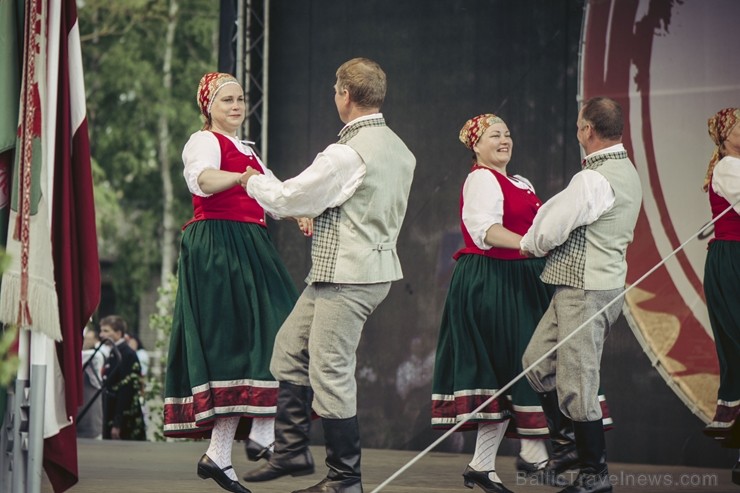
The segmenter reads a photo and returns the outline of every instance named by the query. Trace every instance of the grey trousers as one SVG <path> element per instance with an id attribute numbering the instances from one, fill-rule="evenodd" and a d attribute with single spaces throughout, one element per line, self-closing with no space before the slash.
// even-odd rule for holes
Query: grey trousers
<path id="1" fill-rule="evenodd" d="M 276 337 L 270 369 L 275 379 L 298 385 L 309 386 L 314 390 L 313 409 L 321 418 L 344 419 L 357 415 L 357 403 L 355 373 L 356 363 L 356 352 L 364 325 L 368 317 L 387 296 L 391 282 L 375 284 L 349 284 L 315 283 L 305 288 L 292 311 L 281 327 Z"/>
<path id="2" fill-rule="evenodd" d="M 600 365 L 604 341 L 612 324 L 617 320 L 624 302 L 617 301 L 582 329 L 555 352 L 536 366 L 526 376 L 535 391 L 541 393 L 557 390 L 560 410 L 573 421 L 583 422 L 601 420 L 602 414 L 598 396 L 600 381 Z M 620 294 L 624 289 L 596 291 L 560 286 L 556 290 L 549 306 L 538 325 L 524 353 L 522 361 L 526 369 L 564 338 Z"/>

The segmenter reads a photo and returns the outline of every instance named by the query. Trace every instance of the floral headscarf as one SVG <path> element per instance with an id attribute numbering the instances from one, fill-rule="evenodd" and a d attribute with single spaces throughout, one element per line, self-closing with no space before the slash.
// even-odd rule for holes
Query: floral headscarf
<path id="1" fill-rule="evenodd" d="M 201 113 L 206 118 L 206 127 L 210 119 L 211 107 L 218 91 L 224 86 L 228 84 L 239 84 L 238 80 L 233 75 L 226 73 L 212 72 L 204 75 L 201 79 L 198 87 L 197 96 L 197 100 Z"/>
<path id="2" fill-rule="evenodd" d="M 472 150 L 480 138 L 487 128 L 496 123 L 506 123 L 499 117 L 491 113 L 487 114 L 482 114 L 470 119 L 465 123 L 460 131 L 459 136 L 460 141 L 467 147 Z"/>
<path id="3" fill-rule="evenodd" d="M 726 108 L 721 110 L 712 117 L 708 119 L 708 132 L 716 147 L 711 158 L 705 178 L 703 186 L 703 191 L 708 191 L 711 181 L 714 167 L 721 157 L 721 149 L 722 145 L 734 127 L 740 120 L 740 109 L 736 108 Z"/>

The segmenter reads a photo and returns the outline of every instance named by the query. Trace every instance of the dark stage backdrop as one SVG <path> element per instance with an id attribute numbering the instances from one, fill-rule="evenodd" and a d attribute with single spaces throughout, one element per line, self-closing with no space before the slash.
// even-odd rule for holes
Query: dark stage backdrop
<path id="1" fill-rule="evenodd" d="M 560 191 L 579 168 L 580 152 L 575 136 L 579 43 L 584 1 L 366 0 L 361 2 L 272 0 L 270 14 L 268 164 L 282 180 L 301 172 L 326 145 L 334 142 L 341 125 L 332 99 L 336 68 L 351 57 L 362 56 L 377 60 L 388 74 L 388 94 L 383 110 L 387 122 L 416 154 L 417 166 L 408 211 L 398 246 L 405 278 L 395 283 L 388 297 L 366 324 L 358 356 L 359 413 L 364 447 L 422 449 L 440 435 L 430 429 L 430 393 L 438 326 L 453 264 L 451 256 L 460 244 L 458 205 L 460 189 L 470 166 L 470 153 L 456 138 L 464 121 L 478 113 L 495 112 L 506 120 L 515 141 L 509 171 L 529 178 L 543 200 Z M 654 369 L 623 318 L 610 334 L 603 357 L 603 386 L 617 427 L 607 434 L 609 458 L 614 461 L 729 467 L 736 458 L 702 435 L 703 423 L 677 398 Z M 292 222 L 271 222 L 271 235 L 299 287 L 310 266 L 310 245 Z M 472 451 L 475 439 L 473 433 L 456 433 L 438 448 L 445 451 Z M 507 440 L 502 453 L 515 453 L 519 444 Z M 313 438 L 321 440 L 319 422 Z"/>

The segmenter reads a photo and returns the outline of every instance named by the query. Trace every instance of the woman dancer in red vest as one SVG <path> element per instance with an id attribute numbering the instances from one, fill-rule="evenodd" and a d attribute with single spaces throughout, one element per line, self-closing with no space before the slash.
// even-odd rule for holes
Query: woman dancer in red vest
<path id="1" fill-rule="evenodd" d="M 506 123 L 494 114 L 482 114 L 467 121 L 460 133 L 460 139 L 474 154 L 474 163 L 463 187 L 460 203 L 462 233 L 465 246 L 453 256 L 457 261 L 446 300 L 438 342 L 432 395 L 432 423 L 435 428 L 451 428 L 522 371 L 521 357 L 535 327 L 548 305 L 553 292 L 538 278 L 544 266 L 544 259 L 528 259 L 519 255 L 519 241 L 531 224 L 541 203 L 530 182 L 518 175 L 509 175 L 506 170 L 512 154 L 513 141 Z M 461 430 L 478 429 L 476 448 L 473 458 L 463 474 L 465 485 L 472 488 L 475 483 L 486 492 L 509 492 L 495 472 L 496 453 L 505 434 L 522 438 L 522 461 L 532 464 L 533 468 L 544 467 L 548 457 L 544 439 L 547 435 L 547 424 L 537 396 L 523 378 L 507 392 L 471 418 Z"/>
<path id="2" fill-rule="evenodd" d="M 193 198 L 194 217 L 184 226 L 178 269 L 179 278 L 167 366 L 164 415 L 166 437 L 211 438 L 210 445 L 198 464 L 197 473 L 203 479 L 211 478 L 228 491 L 242 493 L 249 492 L 237 479 L 230 460 L 234 438 L 249 438 L 265 456 L 274 438 L 273 416 L 275 412 L 278 386 L 268 369 L 275 335 L 297 299 L 297 290 L 271 242 L 265 224 L 265 213 L 258 203 L 247 195 L 237 181 L 248 166 L 266 173 L 270 173 L 250 148 L 236 137 L 245 116 L 244 92 L 233 75 L 211 72 L 201 78 L 197 98 L 205 123 L 203 129 L 191 136 L 183 151 L 184 176 Z M 257 461 L 259 453 L 250 458 Z"/>
<path id="3" fill-rule="evenodd" d="M 704 275 L 704 288 L 711 326 L 713 331 L 720 368 L 720 381 L 716 411 L 713 421 L 705 428 L 705 433 L 719 440 L 724 447 L 740 449 L 740 363 L 740 268 L 740 188 L 740 108 L 725 108 L 708 120 L 709 133 L 716 147 L 708 168 L 703 188 L 708 193 L 713 219 L 733 205 L 731 209 L 715 222 L 714 237 L 709 244 Z M 740 485 L 740 458 L 732 470 L 732 481 Z"/>
<path id="4" fill-rule="evenodd" d="M 542 202 L 535 194 L 532 184 L 521 176 L 507 174 L 507 167 L 512 155 L 513 141 L 506 123 L 494 114 L 483 114 L 466 121 L 458 136 L 464 145 L 473 151 L 473 166 L 464 184 L 460 199 L 461 228 L 465 246 L 453 256 L 457 261 L 449 288 L 440 329 L 433 383 L 432 426 L 438 429 L 449 429 L 464 418 L 522 371 L 522 355 L 538 322 L 547 308 L 554 291 L 539 279 L 546 259 L 525 258 L 519 254 L 519 242 L 530 226 Z M 463 474 L 465 485 L 471 488 L 476 484 L 486 492 L 509 492 L 495 472 L 495 458 L 504 435 L 521 439 L 521 449 L 516 465 L 520 473 L 538 475 L 541 481 L 554 482 L 545 474 L 558 463 L 549 464 L 545 441 L 548 437 L 548 424 L 537 396 L 525 379 L 520 379 L 503 395 L 474 415 L 460 430 L 478 429 L 474 457 Z M 573 446 L 565 431 L 561 438 Z M 605 407 L 605 419 L 610 423 Z"/>

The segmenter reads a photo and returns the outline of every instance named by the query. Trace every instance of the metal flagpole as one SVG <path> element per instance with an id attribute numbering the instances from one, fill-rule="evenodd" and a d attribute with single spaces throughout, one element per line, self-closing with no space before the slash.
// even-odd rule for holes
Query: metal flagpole
<path id="1" fill-rule="evenodd" d="M 12 479 L 12 493 L 26 493 L 27 465 L 28 414 L 29 408 L 27 389 L 29 385 L 30 369 L 30 354 L 31 334 L 28 330 L 19 329 L 19 346 L 18 350 L 19 366 L 15 386 L 15 392 L 11 410 L 12 433 L 12 457 L 10 466 Z"/>
<path id="2" fill-rule="evenodd" d="M 12 423 L 14 400 L 15 395 L 13 386 L 7 386 L 6 403 L 6 408 L 4 414 L 0 419 L 0 424 L 2 424 L 2 430 L 0 430 L 0 491 L 11 491 L 11 479 L 12 439 L 13 427 Z"/>
<path id="3" fill-rule="evenodd" d="M 9 447 L 8 453 L 2 453 L 8 463 L 3 465 L 3 476 L 0 482 L 0 490 L 15 493 L 40 493 L 43 467 L 45 398 L 47 374 L 45 360 L 49 342 L 45 335 L 22 329 L 19 334 L 18 356 L 20 361 L 16 379 L 14 392 L 9 392 L 8 407 L 8 420 L 2 433 L 9 438 L 0 441 Z"/>
<path id="4" fill-rule="evenodd" d="M 31 336 L 30 367 L 30 408 L 28 442 L 28 458 L 27 481 L 28 493 L 40 493 L 43 461 L 45 400 L 47 369 L 46 358 L 48 339 L 44 334 L 33 332 Z"/>

